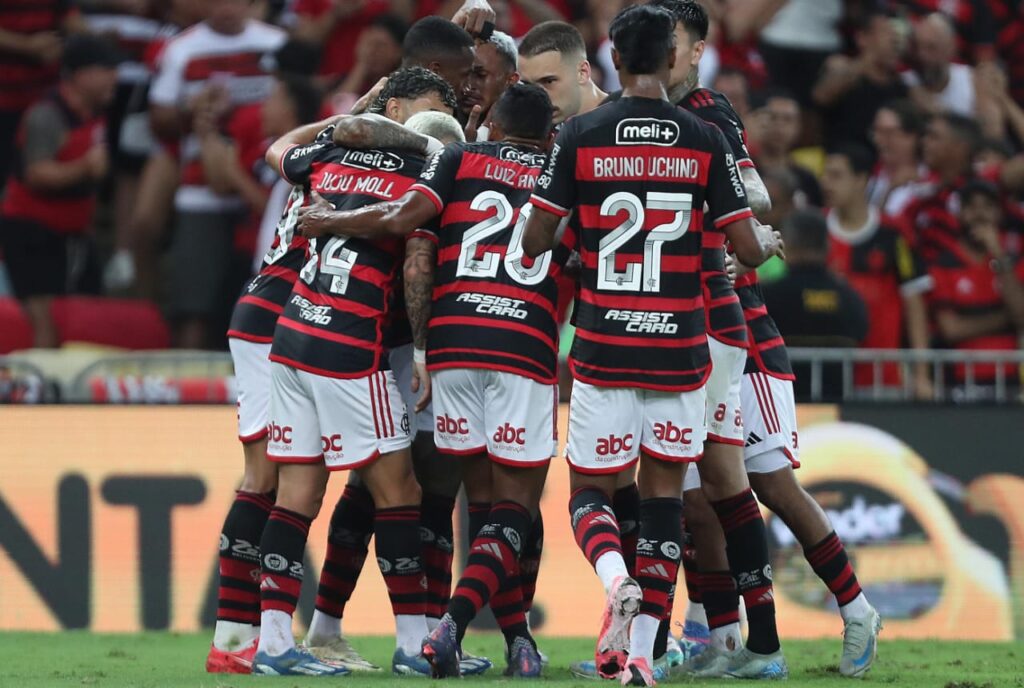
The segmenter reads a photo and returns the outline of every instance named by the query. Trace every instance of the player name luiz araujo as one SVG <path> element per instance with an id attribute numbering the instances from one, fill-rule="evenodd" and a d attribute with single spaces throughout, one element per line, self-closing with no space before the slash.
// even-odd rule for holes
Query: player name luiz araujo
<path id="1" fill-rule="evenodd" d="M 529 313 L 521 307 L 525 304 L 525 300 L 473 292 L 460 293 L 456 301 L 472 304 L 478 304 L 475 311 L 481 314 L 512 318 L 522 320 L 526 318 Z"/>
<path id="2" fill-rule="evenodd" d="M 595 178 L 629 178 L 649 176 L 686 180 L 698 179 L 700 164 L 696 158 L 676 156 L 653 156 L 649 157 L 625 155 L 597 156 L 593 158 L 593 174 Z"/>
<path id="3" fill-rule="evenodd" d="M 620 322 L 626 322 L 625 328 L 626 332 L 673 334 L 677 333 L 679 324 L 668 322 L 675 316 L 668 312 L 653 312 L 632 310 L 612 309 L 605 314 L 605 319 Z"/>
<path id="4" fill-rule="evenodd" d="M 520 189 L 532 190 L 536 184 L 538 176 L 537 172 L 523 174 L 520 170 L 509 167 L 490 163 L 486 163 L 484 174 L 485 178 L 493 180 Z"/>

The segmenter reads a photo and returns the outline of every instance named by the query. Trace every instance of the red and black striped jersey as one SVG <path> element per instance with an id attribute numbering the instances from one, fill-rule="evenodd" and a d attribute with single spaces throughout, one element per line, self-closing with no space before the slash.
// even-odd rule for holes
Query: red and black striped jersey
<path id="1" fill-rule="evenodd" d="M 726 275 L 724 262 L 726 237 L 723 231 L 713 225 L 709 218 L 705 218 L 702 239 L 702 272 L 706 319 L 706 327 L 709 335 L 729 345 L 747 348 L 747 330 L 739 300 L 733 285 Z M 679 106 L 706 121 L 715 125 L 721 130 L 738 167 L 754 168 L 754 164 L 746 145 L 746 133 L 742 121 L 726 97 L 717 91 L 705 88 L 697 88 L 680 101 Z"/>
<path id="2" fill-rule="evenodd" d="M 717 228 L 752 216 L 740 174 L 721 131 L 665 100 L 625 97 L 567 121 L 555 143 L 546 169 L 539 179 L 531 203 L 562 217 L 575 209 L 581 265 L 581 281 L 575 319 L 577 328 L 569 364 L 576 379 L 592 384 L 683 392 L 703 385 L 710 371 L 701 276 L 702 231 L 705 201 Z"/>
<path id="3" fill-rule="evenodd" d="M 259 272 L 247 283 L 234 308 L 227 336 L 255 342 L 268 343 L 273 341 L 277 319 L 282 312 L 306 259 L 307 239 L 295 231 L 298 218 L 298 210 L 306 203 L 307 193 L 303 187 L 299 186 L 293 188 L 286 202 L 284 211 L 278 223 L 275 236 L 271 246 L 264 258 Z"/>
<path id="4" fill-rule="evenodd" d="M 58 81 L 59 65 L 58 61 L 45 62 L 26 55 L 0 50 L 0 112 L 21 112 L 42 96 Z M 33 34 L 60 31 L 66 19 L 78 11 L 73 0 L 4 0 L 0 5 L 0 30 L 26 37 Z"/>
<path id="5" fill-rule="evenodd" d="M 428 369 L 481 368 L 515 373 L 547 384 L 556 382 L 558 327 L 558 291 L 556 280 L 570 251 L 571 238 L 564 235 L 558 248 L 531 261 L 522 252 L 523 229 L 531 209 L 528 202 L 547 156 L 537 148 L 500 142 L 452 144 L 430 158 L 419 181 L 412 187 L 429 198 L 440 212 L 437 231 L 438 263 L 427 348 Z"/>
<path id="6" fill-rule="evenodd" d="M 305 262 L 277 322 L 270 356 L 271 360 L 324 376 L 339 378 L 360 378 L 388 367 L 383 338 L 405 244 L 401 239 L 369 240 L 327 235 L 309 241 Z M 353 150 L 322 141 L 291 148 L 282 158 L 281 177 L 294 184 L 300 184 L 316 192 L 340 210 L 350 210 L 377 202 L 397 199 L 408 190 L 423 169 L 423 158 L 404 150 Z"/>
<path id="7" fill-rule="evenodd" d="M 748 330 L 748 352 L 744 373 L 749 374 L 758 372 L 787 380 L 794 380 L 795 378 L 785 343 L 774 321 L 768 312 L 757 276 L 756 272 L 752 270 L 736 279 L 735 289 L 741 303 Z"/>

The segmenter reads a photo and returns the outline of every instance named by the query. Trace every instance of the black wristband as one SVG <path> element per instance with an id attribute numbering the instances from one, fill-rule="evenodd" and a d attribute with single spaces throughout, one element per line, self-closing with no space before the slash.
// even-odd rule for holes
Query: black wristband
<path id="1" fill-rule="evenodd" d="M 485 21 L 480 32 L 477 37 L 482 41 L 488 41 L 491 37 L 496 27 L 495 26 L 494 22 L 489 21 Z"/>

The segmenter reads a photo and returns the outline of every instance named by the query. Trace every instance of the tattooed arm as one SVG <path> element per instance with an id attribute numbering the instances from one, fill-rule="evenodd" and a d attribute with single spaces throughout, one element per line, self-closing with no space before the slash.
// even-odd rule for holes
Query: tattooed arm
<path id="1" fill-rule="evenodd" d="M 410 150 L 426 155 L 442 147 L 441 143 L 432 137 L 420 134 L 409 129 L 397 122 L 376 114 L 362 114 L 345 118 L 335 125 L 333 136 L 334 143 L 351 148 L 394 148 Z"/>
<path id="2" fill-rule="evenodd" d="M 412 391 L 421 393 L 415 409 L 418 413 L 429 403 L 431 392 L 430 380 L 423 357 L 427 344 L 427 335 L 430 316 L 436 257 L 436 246 L 432 240 L 416 236 L 407 240 L 404 267 L 404 289 L 406 308 L 414 340 L 414 365 Z"/>

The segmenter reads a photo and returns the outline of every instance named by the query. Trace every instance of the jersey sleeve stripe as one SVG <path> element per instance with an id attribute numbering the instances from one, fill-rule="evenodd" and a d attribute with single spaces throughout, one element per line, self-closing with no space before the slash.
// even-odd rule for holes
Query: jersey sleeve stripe
<path id="1" fill-rule="evenodd" d="M 443 212 L 444 208 L 444 202 L 434 190 L 424 184 L 416 183 L 411 186 L 410 190 L 419 192 L 425 195 L 433 204 L 439 214 Z"/>
<path id="2" fill-rule="evenodd" d="M 300 146 L 296 144 L 288 147 L 280 157 L 278 165 L 278 172 L 282 179 L 292 184 L 296 183 L 288 175 L 285 169 L 285 161 L 292 151 Z"/>
<path id="3" fill-rule="evenodd" d="M 756 169 L 756 165 L 751 158 L 747 157 L 748 158 L 741 158 L 736 161 L 737 166 L 741 168 L 745 168 Z"/>
<path id="4" fill-rule="evenodd" d="M 714 226 L 719 229 L 731 223 L 754 217 L 752 210 L 748 207 L 725 214 L 719 217 L 714 222 Z"/>
<path id="5" fill-rule="evenodd" d="M 569 210 L 551 202 L 539 197 L 535 194 L 531 196 L 530 201 L 532 205 L 546 211 L 561 217 L 565 217 L 569 214 Z"/>
<path id="6" fill-rule="evenodd" d="M 408 239 L 412 239 L 416 238 L 428 240 L 435 244 L 439 244 L 439 239 L 436 233 L 427 229 L 421 228 L 412 232 L 408 237 Z"/>
<path id="7" fill-rule="evenodd" d="M 239 299 L 239 303 L 249 304 L 263 308 L 279 315 L 283 311 L 284 306 L 256 296 L 250 295 L 245 295 Z"/>

